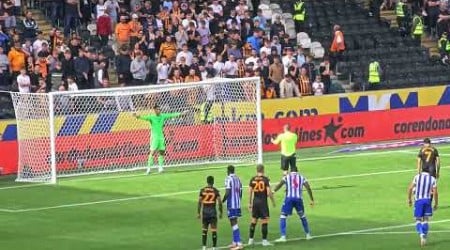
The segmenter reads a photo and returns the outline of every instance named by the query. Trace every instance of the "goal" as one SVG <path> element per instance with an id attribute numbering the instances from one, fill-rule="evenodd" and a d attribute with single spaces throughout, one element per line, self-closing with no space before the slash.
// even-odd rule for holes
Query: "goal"
<path id="1" fill-rule="evenodd" d="M 166 147 L 164 167 L 195 167 L 203 164 L 226 163 L 251 163 L 262 162 L 261 92 L 259 78 L 242 78 L 238 79 L 216 78 L 202 82 L 88 90 L 72 92 L 58 92 L 29 94 L 19 93 L 11 93 L 15 109 L 18 134 L 19 160 L 17 181 L 56 183 L 58 177 L 62 177 L 136 170 L 147 167 L 150 148 L 151 131 L 149 122 L 136 119 L 133 114 L 144 115 L 153 113 L 152 107 L 157 104 L 163 113 L 183 112 L 183 115 L 166 121 L 164 128 Z"/>

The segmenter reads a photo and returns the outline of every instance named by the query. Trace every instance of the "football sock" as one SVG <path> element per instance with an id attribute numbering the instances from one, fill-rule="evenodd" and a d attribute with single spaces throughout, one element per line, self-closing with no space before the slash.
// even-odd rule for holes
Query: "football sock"
<path id="1" fill-rule="evenodd" d="M 282 215 L 281 217 L 280 215 L 280 232 L 281 236 L 286 236 L 286 216 Z"/>
<path id="2" fill-rule="evenodd" d="M 154 163 L 153 155 L 149 155 L 148 160 L 148 167 L 152 167 Z"/>
<path id="3" fill-rule="evenodd" d="M 267 239 L 268 231 L 268 225 L 267 223 L 263 223 L 261 226 L 262 235 L 262 239 L 265 240 Z"/>
<path id="4" fill-rule="evenodd" d="M 429 226 L 428 222 L 422 222 L 422 233 L 425 235 L 427 235 L 429 230 Z"/>
<path id="5" fill-rule="evenodd" d="M 250 225 L 249 238 L 252 239 L 254 238 L 255 229 L 256 225 L 255 223 L 251 223 Z"/>
<path id="6" fill-rule="evenodd" d="M 212 234 L 213 247 L 216 247 L 217 245 L 217 232 L 215 231 L 213 231 Z"/>
<path id="7" fill-rule="evenodd" d="M 240 235 L 239 227 L 237 224 L 232 226 L 233 232 L 233 242 L 239 243 L 241 242 Z"/>
<path id="8" fill-rule="evenodd" d="M 159 166 L 163 166 L 164 162 L 164 156 L 163 155 L 159 155 L 158 158 L 158 164 Z"/>
<path id="9" fill-rule="evenodd" d="M 206 246 L 207 238 L 207 229 L 203 229 L 202 232 L 202 246 Z"/>
<path id="10" fill-rule="evenodd" d="M 308 222 L 306 217 L 304 216 L 305 217 L 301 217 L 301 220 L 304 230 L 305 233 L 308 234 L 310 233 Z"/>
<path id="11" fill-rule="evenodd" d="M 418 234 L 422 234 L 423 233 L 422 224 L 420 221 L 417 221 L 416 224 L 416 230 Z"/>

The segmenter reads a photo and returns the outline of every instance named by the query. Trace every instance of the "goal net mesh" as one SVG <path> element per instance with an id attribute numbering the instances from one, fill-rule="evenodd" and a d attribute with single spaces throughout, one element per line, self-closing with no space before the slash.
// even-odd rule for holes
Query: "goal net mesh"
<path id="1" fill-rule="evenodd" d="M 19 147 L 19 160 L 18 181 L 54 182 L 58 177 L 132 170 L 147 167 L 152 137 L 150 122 L 134 118 L 134 114 L 144 116 L 154 114 L 153 106 L 158 105 L 162 114 L 171 114 L 176 116 L 165 121 L 164 130 L 165 156 L 164 167 L 179 166 L 195 166 L 200 164 L 234 162 L 256 162 L 259 158 L 258 122 L 257 115 L 259 100 L 259 78 L 245 79 L 212 79 L 206 82 L 123 88 L 101 89 L 73 92 L 56 92 L 48 94 L 32 94 L 12 93 L 17 122 Z M 154 157 L 154 163 L 158 165 L 158 160 Z"/>

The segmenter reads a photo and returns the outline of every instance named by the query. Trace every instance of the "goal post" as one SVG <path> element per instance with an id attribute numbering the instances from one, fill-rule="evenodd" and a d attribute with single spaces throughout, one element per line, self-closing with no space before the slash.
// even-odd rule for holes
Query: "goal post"
<path id="1" fill-rule="evenodd" d="M 64 177 L 143 169 L 149 165 L 150 142 L 152 137 L 150 123 L 136 118 L 133 114 L 142 115 L 153 114 L 153 106 L 158 104 L 163 114 L 170 114 L 174 116 L 164 122 L 165 154 L 164 167 L 193 167 L 203 164 L 226 163 L 262 163 L 261 79 L 255 77 L 238 79 L 216 78 L 203 82 L 86 90 L 73 92 L 55 92 L 40 94 L 11 93 L 15 109 L 17 123 L 19 156 L 17 181 L 56 183 L 58 177 Z"/>

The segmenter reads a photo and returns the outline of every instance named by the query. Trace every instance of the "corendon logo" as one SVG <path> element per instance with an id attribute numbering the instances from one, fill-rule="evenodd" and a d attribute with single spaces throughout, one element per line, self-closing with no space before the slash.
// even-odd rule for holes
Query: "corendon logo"
<path id="1" fill-rule="evenodd" d="M 431 116 L 427 119 L 419 120 L 404 122 L 399 122 L 394 124 L 394 133 L 397 134 L 401 134 L 414 133 L 432 131 L 437 131 L 446 130 L 450 129 L 450 118 L 446 119 L 437 119 Z"/>
<path id="2" fill-rule="evenodd" d="M 353 138 L 363 138 L 365 134 L 365 130 L 364 126 L 345 126 L 343 117 L 331 117 L 329 122 L 324 125 L 319 129 L 315 129 L 309 130 L 303 127 L 295 128 L 295 130 L 299 137 L 299 142 L 318 141 L 323 140 L 324 143 L 340 143 L 338 141 Z"/>

